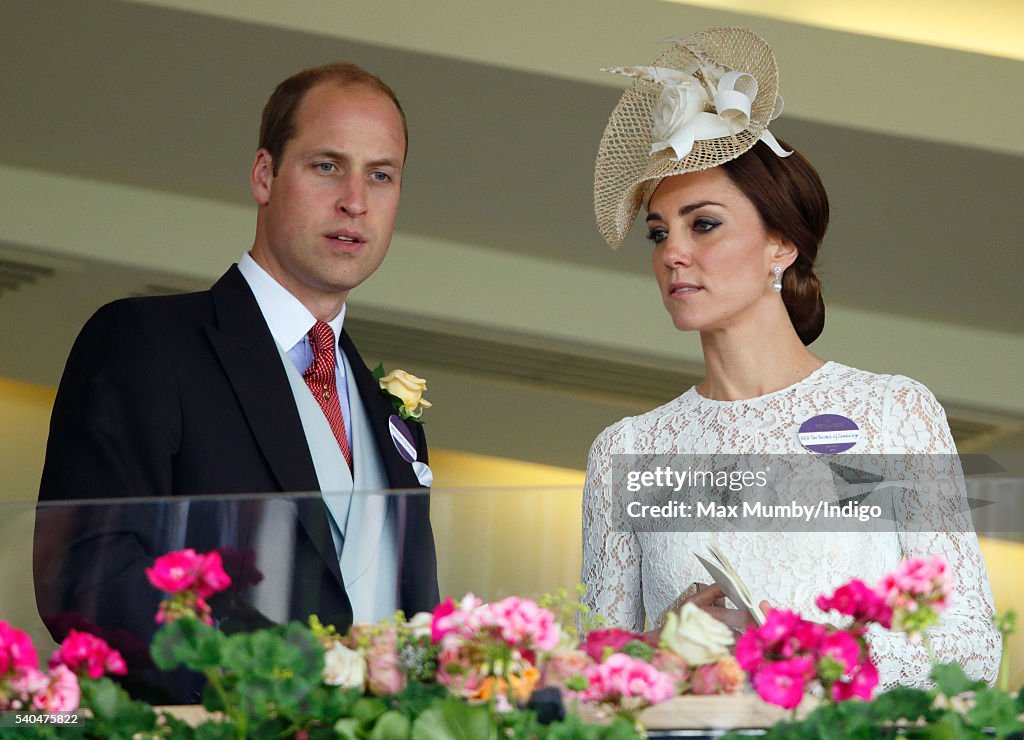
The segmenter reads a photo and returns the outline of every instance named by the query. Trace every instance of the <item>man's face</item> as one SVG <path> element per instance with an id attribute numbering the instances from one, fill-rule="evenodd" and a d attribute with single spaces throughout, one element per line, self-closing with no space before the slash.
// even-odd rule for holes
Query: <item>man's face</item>
<path id="1" fill-rule="evenodd" d="M 326 81 L 309 90 L 295 115 L 295 135 L 286 144 L 273 174 L 274 163 L 266 149 L 258 151 L 251 176 L 252 193 L 260 205 L 255 242 L 251 251 L 254 260 L 303 303 L 320 320 L 330 320 L 340 311 L 349 291 L 370 276 L 378 268 L 388 251 L 397 212 L 406 142 L 401 117 L 394 103 L 386 95 L 365 86 L 345 87 Z"/>

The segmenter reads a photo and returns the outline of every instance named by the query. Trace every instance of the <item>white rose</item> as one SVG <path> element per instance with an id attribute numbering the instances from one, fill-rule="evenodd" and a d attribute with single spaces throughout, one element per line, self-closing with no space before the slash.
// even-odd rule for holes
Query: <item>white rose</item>
<path id="1" fill-rule="evenodd" d="M 406 623 L 412 637 L 430 637 L 433 619 L 433 615 L 428 612 L 418 612 Z"/>
<path id="2" fill-rule="evenodd" d="M 421 396 L 427 387 L 426 381 L 399 369 L 395 369 L 380 379 L 379 383 L 380 387 L 400 399 L 410 414 L 415 418 L 419 417 L 422 412 L 422 408 L 428 408 L 432 405 Z"/>
<path id="3" fill-rule="evenodd" d="M 367 671 L 366 661 L 362 653 L 350 649 L 339 643 L 335 643 L 325 654 L 325 664 L 322 674 L 322 679 L 325 684 L 347 688 L 353 688 L 364 689 Z"/>
<path id="4" fill-rule="evenodd" d="M 732 632 L 725 624 L 711 616 L 692 603 L 685 603 L 679 613 L 670 612 L 666 617 L 664 628 L 661 634 L 661 639 L 670 649 L 681 657 L 691 666 L 712 663 L 729 654 L 729 647 L 733 642 Z"/>
<path id="5" fill-rule="evenodd" d="M 694 81 L 680 84 L 665 84 L 653 110 L 653 143 L 658 149 L 667 148 L 672 138 L 685 124 L 693 119 L 696 115 L 705 111 L 705 105 L 711 101 L 704 88 Z"/>

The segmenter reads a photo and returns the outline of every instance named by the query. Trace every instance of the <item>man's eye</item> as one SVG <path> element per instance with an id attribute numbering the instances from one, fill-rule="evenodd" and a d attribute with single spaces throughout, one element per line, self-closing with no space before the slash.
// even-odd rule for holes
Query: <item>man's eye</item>
<path id="1" fill-rule="evenodd" d="M 706 218 L 700 218 L 695 221 L 693 225 L 693 230 L 699 232 L 708 232 L 721 224 L 721 222 L 714 219 L 704 217 Z"/>
<path id="2" fill-rule="evenodd" d="M 334 163 L 326 162 L 316 164 L 318 171 L 326 173 L 332 172 L 336 169 Z"/>
<path id="3" fill-rule="evenodd" d="M 392 178 L 388 173 L 382 172 L 377 171 L 372 173 L 373 179 L 379 182 L 389 182 Z"/>
<path id="4" fill-rule="evenodd" d="M 658 228 L 659 229 L 652 229 L 648 232 L 647 237 L 649 240 L 657 244 L 663 241 L 667 238 L 668 234 L 667 230 Z"/>

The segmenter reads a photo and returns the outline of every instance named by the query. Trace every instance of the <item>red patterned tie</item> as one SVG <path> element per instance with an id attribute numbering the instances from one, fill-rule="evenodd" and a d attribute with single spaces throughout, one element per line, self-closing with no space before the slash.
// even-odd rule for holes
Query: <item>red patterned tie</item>
<path id="1" fill-rule="evenodd" d="M 350 469 L 352 468 L 351 452 L 346 433 L 343 416 L 338 397 L 335 370 L 335 346 L 333 329 L 326 323 L 318 320 L 308 334 L 314 357 L 308 369 L 303 373 L 303 377 L 323 411 Z"/>

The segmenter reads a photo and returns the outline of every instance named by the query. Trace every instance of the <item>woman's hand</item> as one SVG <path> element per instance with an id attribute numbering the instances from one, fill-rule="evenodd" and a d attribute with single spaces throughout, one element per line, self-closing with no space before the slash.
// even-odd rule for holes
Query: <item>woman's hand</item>
<path id="1" fill-rule="evenodd" d="M 744 632 L 750 624 L 757 624 L 745 609 L 729 608 L 724 606 L 725 593 L 717 583 L 706 586 L 699 583 L 697 593 L 680 603 L 679 608 L 684 603 L 689 602 L 694 604 L 735 631 Z M 762 600 L 758 605 L 764 615 L 773 608 L 767 600 Z"/>

